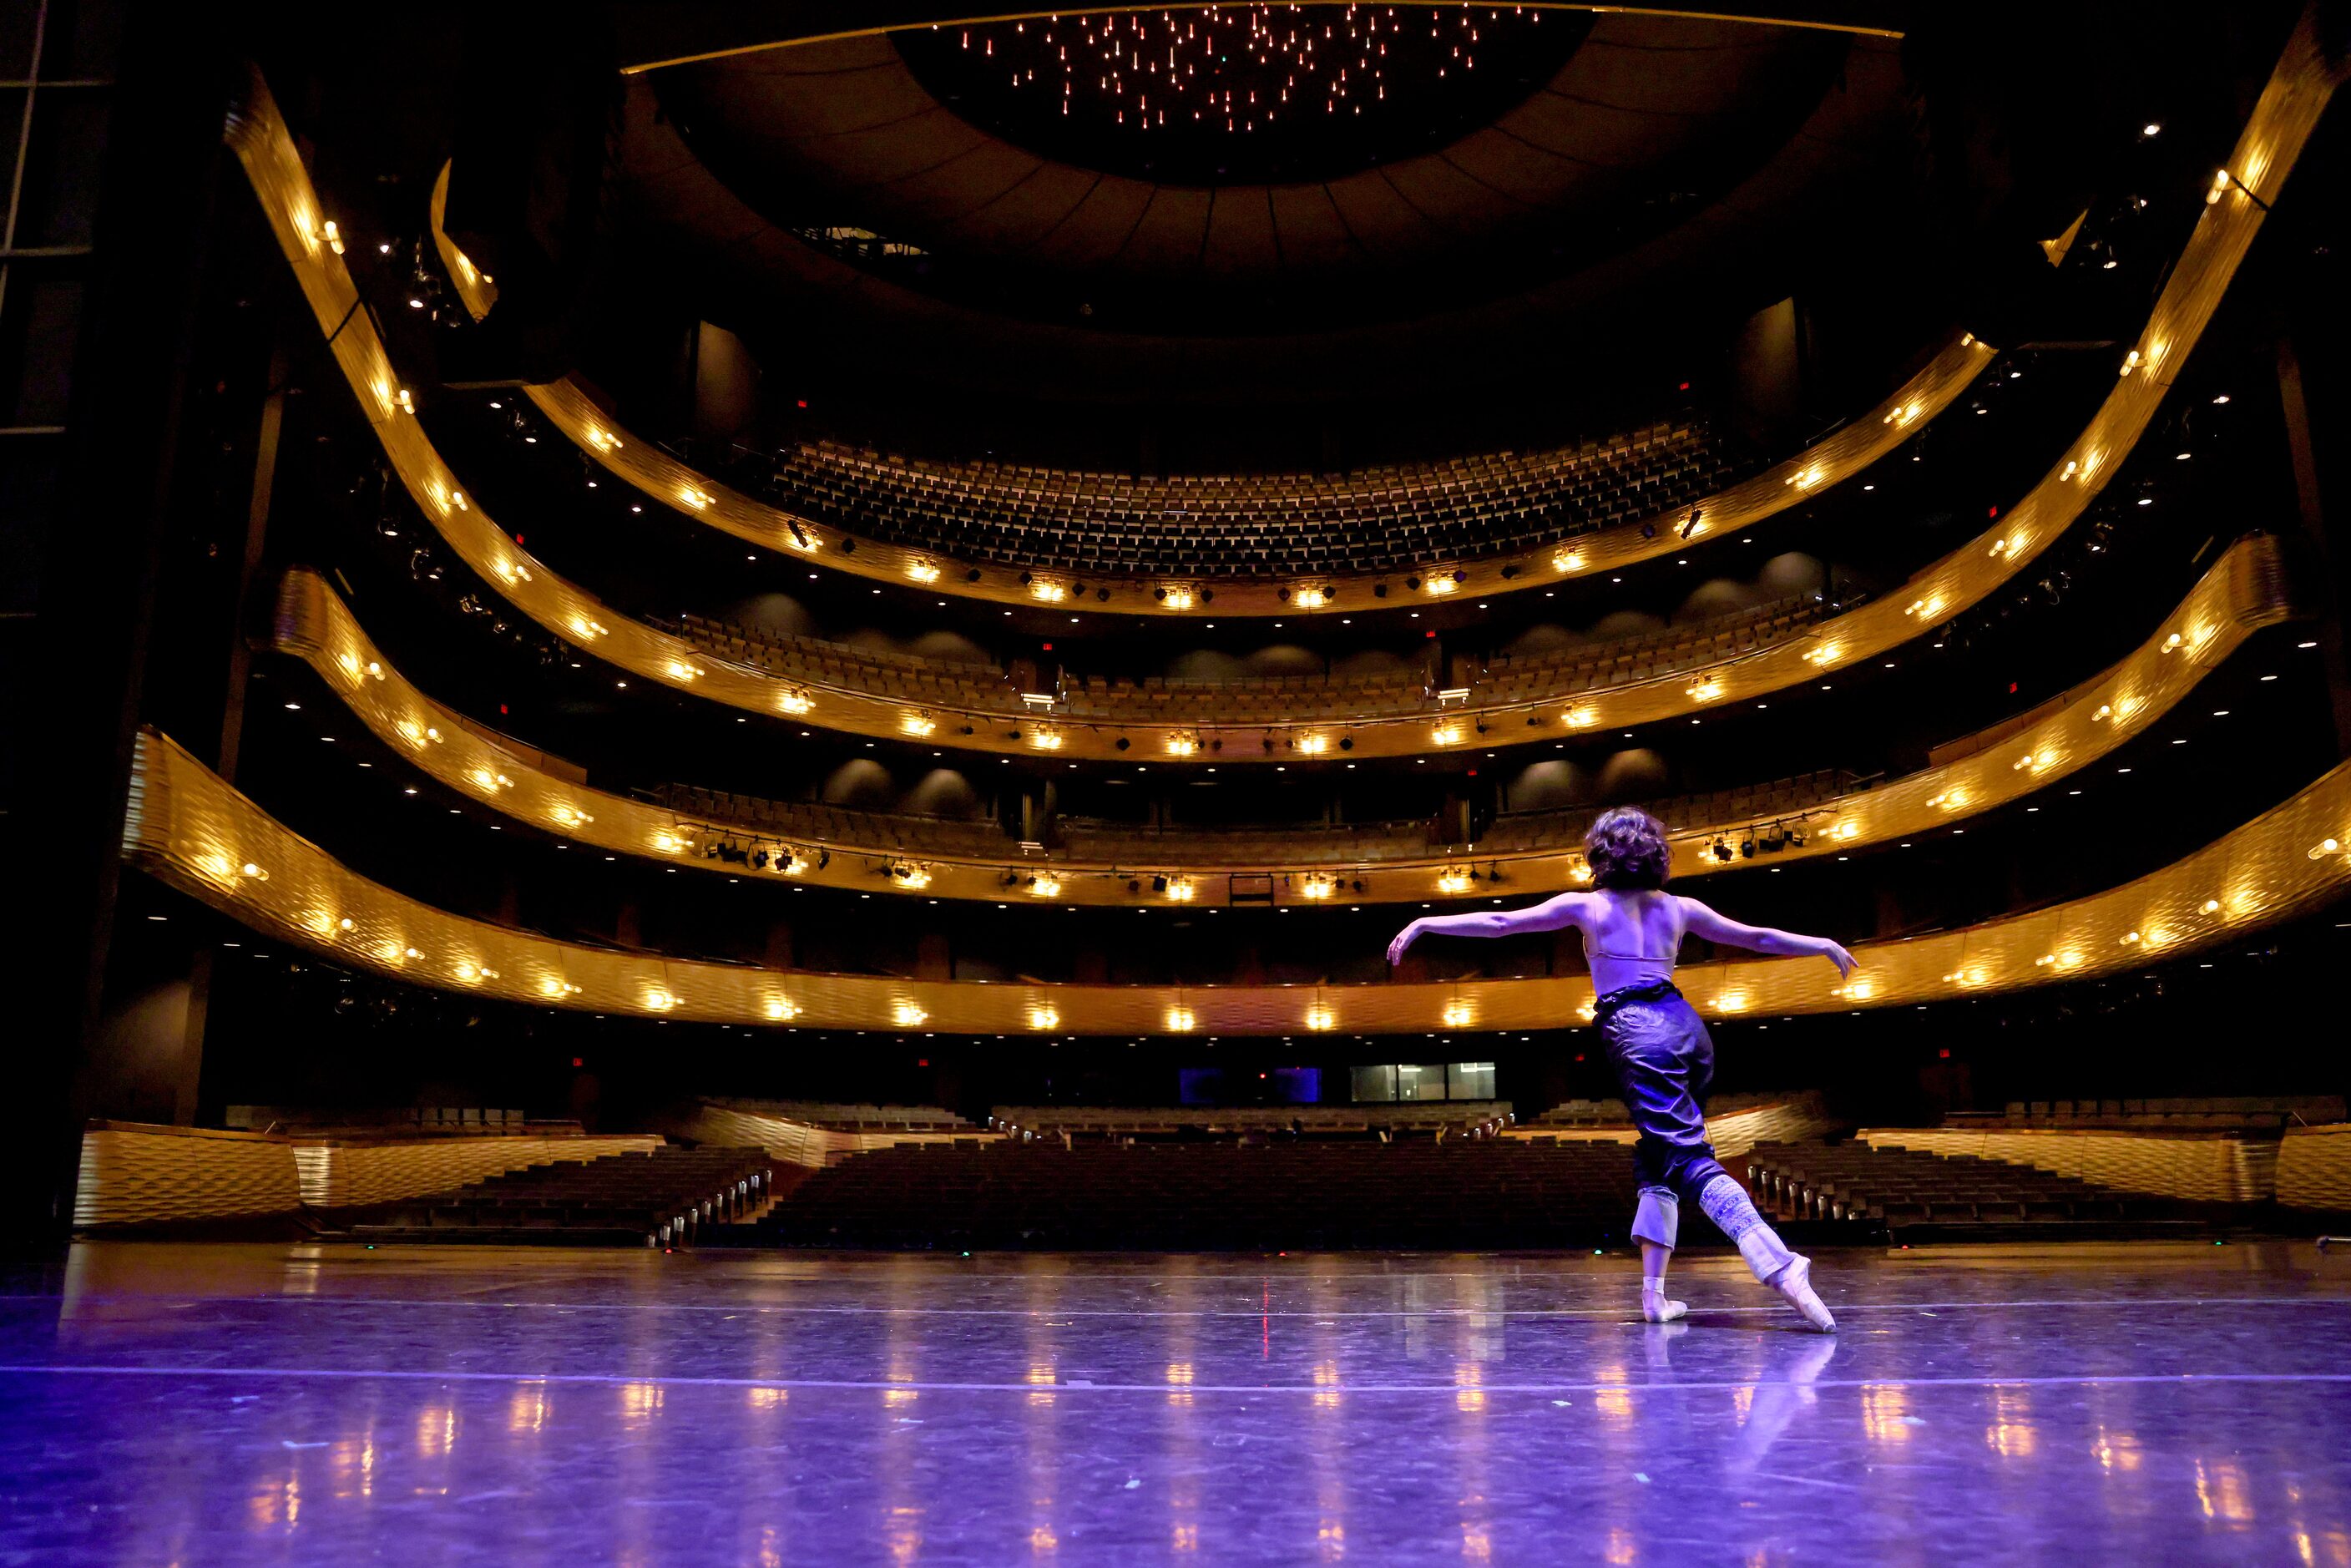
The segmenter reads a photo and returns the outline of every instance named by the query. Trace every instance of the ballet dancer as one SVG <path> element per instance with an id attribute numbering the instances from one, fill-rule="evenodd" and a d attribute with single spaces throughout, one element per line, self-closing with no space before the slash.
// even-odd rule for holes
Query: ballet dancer
<path id="1" fill-rule="evenodd" d="M 1666 1295 L 1666 1275 L 1677 1240 L 1679 1200 L 1691 1200 L 1734 1242 L 1759 1281 L 1777 1291 L 1820 1333 L 1834 1333 L 1834 1319 L 1809 1283 L 1810 1259 L 1792 1251 L 1758 1211 L 1743 1187 L 1717 1162 L 1707 1140 L 1702 1105 L 1713 1074 L 1713 1045 L 1704 1023 L 1670 978 L 1685 936 L 1778 956 L 1822 956 L 1849 976 L 1857 961 L 1834 941 L 1732 922 L 1698 901 L 1665 893 L 1671 856 L 1663 825 L 1641 810 L 1621 807 L 1604 813 L 1585 837 L 1594 891 L 1564 894 L 1531 907 L 1415 919 L 1392 940 L 1386 955 L 1393 967 L 1422 936 L 1499 936 L 1575 926 L 1581 934 L 1597 997 L 1594 1019 L 1607 1046 L 1638 1136 L 1634 1154 L 1640 1195 L 1631 1234 L 1642 1244 L 1642 1315 L 1650 1322 L 1669 1322 L 1686 1314 L 1687 1304 Z"/>

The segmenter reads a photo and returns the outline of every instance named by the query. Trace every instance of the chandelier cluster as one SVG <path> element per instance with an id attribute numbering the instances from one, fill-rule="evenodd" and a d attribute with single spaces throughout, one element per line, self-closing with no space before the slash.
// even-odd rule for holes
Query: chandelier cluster
<path id="1" fill-rule="evenodd" d="M 1011 88 L 1059 95 L 1063 116 L 1105 108 L 1113 125 L 1137 132 L 1195 125 L 1244 134 L 1302 114 L 1358 116 L 1386 99 L 1393 73 L 1409 73 L 1415 86 L 1475 71 L 1480 47 L 1504 14 L 1494 8 L 1350 5 L 1342 10 L 1290 5 L 1250 5 L 1179 13 L 1123 13 L 1014 23 L 1008 40 L 1003 26 L 961 29 L 961 47 L 984 57 L 1001 57 Z M 1510 16 L 1532 26 L 1541 15 L 1515 7 Z"/>

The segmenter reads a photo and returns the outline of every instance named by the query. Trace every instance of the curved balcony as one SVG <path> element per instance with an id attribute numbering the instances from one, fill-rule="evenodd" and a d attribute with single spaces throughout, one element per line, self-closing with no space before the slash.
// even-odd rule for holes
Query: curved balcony
<path id="1" fill-rule="evenodd" d="M 921 981 L 679 960 L 585 947 L 448 914 L 358 875 L 268 815 L 172 743 L 151 730 L 139 737 L 121 852 L 130 863 L 252 929 L 340 964 L 438 990 L 569 1009 L 719 1023 L 960 1033 L 1144 1035 L 1534 1030 L 1589 1017 L 1593 998 L 1588 977 L 1359 985 L 1193 987 Z M 2289 800 L 2160 871 L 2098 894 L 1934 936 L 1857 946 L 1861 970 L 1842 985 L 1825 964 L 1749 959 L 1685 966 L 1676 978 L 1694 1004 L 1709 1016 L 1770 1016 L 1920 1003 L 2110 974 L 2204 950 L 2323 905 L 2351 887 L 2351 762 L 2333 768 Z"/>
<path id="2" fill-rule="evenodd" d="M 1202 756 L 1211 739 L 1241 739 L 1226 756 L 1273 758 L 1283 741 L 1317 740 L 1364 756 L 1407 756 L 1471 742 L 1490 747 L 1594 727 L 1625 727 L 1761 697 L 1886 652 L 1988 597 L 2026 568 L 2079 517 L 2155 417 L 2172 371 L 2201 335 L 2337 82 L 2307 20 L 2294 35 L 2231 156 L 2229 181 L 2216 185 L 2141 334 L 2121 358 L 2116 388 L 2061 459 L 1998 525 L 1913 576 L 1904 588 L 1754 654 L 1556 703 L 1510 702 L 1436 720 L 1416 717 L 1364 722 L 1337 736 L 1301 736 L 1246 726 L 1240 737 L 1206 736 L 1197 725 L 1105 727 L 977 714 L 926 732 L 904 703 L 846 696 L 820 714 L 808 690 L 765 672 L 712 658 L 684 639 L 623 617 L 535 559 L 468 499 L 419 424 L 342 263 L 324 239 L 323 217 L 284 124 L 257 75 L 227 132 L 305 294 L 385 452 L 429 524 L 489 586 L 538 624 L 628 672 L 747 710 L 798 716 L 860 734 L 925 734 L 967 749 L 1113 757 L 1132 749 L 1177 761 Z"/>
<path id="3" fill-rule="evenodd" d="M 876 580 L 917 583 L 931 591 L 1003 604 L 1075 604 L 1100 611 L 1176 617 L 1311 615 L 1462 594 L 1489 597 L 1623 569 L 1748 530 L 1866 469 L 1939 415 L 1997 357 L 1992 347 L 1961 332 L 1883 402 L 1794 456 L 1749 475 L 1696 427 L 1666 425 L 1575 448 L 1494 455 L 1326 478 L 1306 475 L 1146 480 L 1062 470 L 903 462 L 831 444 L 806 444 L 786 456 L 776 476 L 781 506 L 742 492 L 621 427 L 584 388 L 569 379 L 524 390 L 548 423 L 610 472 L 658 504 L 749 543 Z M 477 319 L 496 299 L 495 284 L 450 243 L 440 222 L 447 170 L 434 192 L 432 233 L 459 298 Z"/>
<path id="4" fill-rule="evenodd" d="M 747 870 L 821 884 L 950 897 L 1098 905 L 1145 905 L 1201 895 L 1245 878 L 1250 896 L 1306 906 L 1560 892 L 1587 880 L 1579 845 L 1590 811 L 1540 812 L 1501 818 L 1478 844 L 1451 848 L 1432 841 L 1423 821 L 1145 834 L 1108 823 L 1065 822 L 1061 849 L 1025 853 L 990 823 L 909 817 L 670 787 L 648 800 L 590 789 L 417 691 L 367 638 L 348 607 L 318 574 L 296 570 L 282 580 L 274 637 L 278 650 L 306 661 L 376 737 L 445 787 L 513 820 L 608 850 L 738 875 Z M 2277 542 L 2255 534 L 2231 546 L 2146 642 L 2106 671 L 2028 714 L 1953 744 L 1949 762 L 1863 789 L 1831 774 L 1654 805 L 1674 831 L 1674 875 L 1689 878 L 1726 867 L 1715 845 L 1759 837 L 1779 862 L 1865 848 L 1966 820 L 2055 784 L 2146 733 L 2257 632 L 2296 614 Z"/>

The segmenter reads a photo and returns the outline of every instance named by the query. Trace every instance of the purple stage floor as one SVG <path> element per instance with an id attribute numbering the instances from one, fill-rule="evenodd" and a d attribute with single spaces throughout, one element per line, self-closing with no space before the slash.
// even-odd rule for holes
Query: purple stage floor
<path id="1" fill-rule="evenodd" d="M 1627 1320 L 1635 1269 L 1625 1258 L 1347 1255 L 1278 1258 L 886 1257 L 118 1244 L 77 1248 L 58 1286 L 18 1277 L 0 1302 L 0 1564 L 513 1563 L 517 1564 L 1313 1563 L 2291 1563 L 2351 1568 L 2351 1259 L 2300 1246 L 2074 1246 L 1825 1255 L 1815 1273 L 1843 1333 L 1813 1337 L 1724 1255 L 1678 1270 L 1693 1316 L 1664 1329 Z"/>

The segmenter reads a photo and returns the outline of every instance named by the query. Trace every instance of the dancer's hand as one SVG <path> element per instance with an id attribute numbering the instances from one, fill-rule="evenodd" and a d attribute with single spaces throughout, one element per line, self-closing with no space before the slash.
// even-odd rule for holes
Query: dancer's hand
<path id="1" fill-rule="evenodd" d="M 1392 967 L 1397 965 L 1407 949 L 1423 932 L 1423 923 L 1416 919 L 1400 931 L 1391 942 L 1386 949 L 1386 960 Z"/>
<path id="2" fill-rule="evenodd" d="M 1822 955 L 1834 964 L 1839 971 L 1841 977 L 1848 977 L 1858 967 L 1858 962 L 1847 949 L 1836 942 L 1823 939 Z"/>

